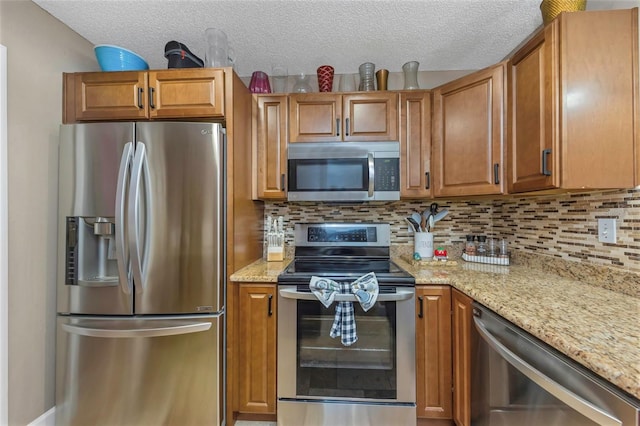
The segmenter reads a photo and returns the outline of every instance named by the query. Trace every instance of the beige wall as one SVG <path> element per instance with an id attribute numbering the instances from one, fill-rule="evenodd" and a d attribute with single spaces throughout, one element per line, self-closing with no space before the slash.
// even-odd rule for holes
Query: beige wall
<path id="1" fill-rule="evenodd" d="M 93 54 L 92 45 L 29 0 L 6 1 L 0 0 L 0 44 L 7 46 L 8 78 L 7 86 L 8 131 L 9 249 L 9 425 L 26 425 L 54 406 L 55 303 L 57 194 L 57 138 L 61 115 L 62 71 L 95 70 L 97 66 Z"/>

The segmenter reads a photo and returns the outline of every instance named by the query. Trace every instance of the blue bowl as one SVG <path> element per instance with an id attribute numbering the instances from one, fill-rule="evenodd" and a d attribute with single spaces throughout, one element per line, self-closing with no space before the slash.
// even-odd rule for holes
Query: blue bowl
<path id="1" fill-rule="evenodd" d="M 141 57 L 135 53 L 127 49 L 118 46 L 102 44 L 94 47 L 95 54 L 102 71 L 130 71 L 145 70 L 149 69 L 148 63 Z"/>

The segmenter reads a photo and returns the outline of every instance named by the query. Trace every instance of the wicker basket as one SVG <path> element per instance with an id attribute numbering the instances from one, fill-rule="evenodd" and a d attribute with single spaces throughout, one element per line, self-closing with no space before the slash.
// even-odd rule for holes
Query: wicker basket
<path id="1" fill-rule="evenodd" d="M 544 25 L 548 24 L 562 12 L 567 11 L 583 11 L 586 7 L 586 0 L 543 0 L 540 6 Z"/>

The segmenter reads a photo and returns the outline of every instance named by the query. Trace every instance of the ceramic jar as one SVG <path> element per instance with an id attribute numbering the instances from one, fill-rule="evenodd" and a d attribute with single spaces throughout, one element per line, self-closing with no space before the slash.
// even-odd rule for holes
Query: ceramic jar
<path id="1" fill-rule="evenodd" d="M 317 70 L 318 86 L 320 92 L 332 92 L 334 73 L 334 68 L 329 65 L 321 65 Z"/>
<path id="2" fill-rule="evenodd" d="M 375 69 L 375 64 L 367 62 L 360 65 L 359 70 L 360 74 L 360 78 L 359 91 L 375 91 L 374 73 Z"/>
<path id="3" fill-rule="evenodd" d="M 403 90 L 414 90 L 419 88 L 417 77 L 418 68 L 420 63 L 416 61 L 411 61 L 404 64 L 402 68 L 404 75 L 404 85 Z"/>

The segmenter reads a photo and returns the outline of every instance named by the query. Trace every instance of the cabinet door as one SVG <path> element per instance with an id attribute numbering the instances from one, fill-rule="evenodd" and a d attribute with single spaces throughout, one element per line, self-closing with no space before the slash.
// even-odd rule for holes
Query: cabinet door
<path id="1" fill-rule="evenodd" d="M 286 199 L 285 181 L 286 177 L 287 157 L 286 153 L 287 145 L 287 95 L 269 96 L 259 95 L 257 99 L 256 135 L 257 145 L 257 194 L 259 199 Z"/>
<path id="2" fill-rule="evenodd" d="M 457 196 L 499 194 L 503 193 L 503 136 L 504 92 L 503 87 L 505 64 L 501 64 L 476 72 L 435 89 L 434 94 L 433 144 L 434 196 Z"/>
<path id="3" fill-rule="evenodd" d="M 68 109 L 74 113 L 68 113 L 65 122 L 81 121 L 139 119 L 147 118 L 146 102 L 147 98 L 147 74 L 143 72 L 131 71 L 133 72 L 99 72 L 79 73 L 71 74 L 72 78 L 65 80 L 74 82 L 65 86 L 65 104 L 72 103 Z"/>
<path id="4" fill-rule="evenodd" d="M 472 299 L 454 288 L 452 294 L 452 318 L 453 328 L 452 333 L 453 373 L 453 418 L 457 426 L 471 426 L 471 357 L 473 317 L 472 312 Z"/>
<path id="5" fill-rule="evenodd" d="M 508 147 L 508 192 L 522 192 L 552 188 L 560 183 L 554 181 L 560 174 L 551 172 L 557 162 L 559 152 L 553 149 L 554 113 L 555 105 L 552 100 L 557 89 L 550 82 L 554 79 L 555 67 L 552 47 L 556 36 L 557 23 L 548 26 L 525 45 L 508 63 L 508 102 L 509 106 L 508 129 L 509 140 Z"/>
<path id="6" fill-rule="evenodd" d="M 239 412 L 254 413 L 274 414 L 276 410 L 276 294 L 276 285 L 270 285 L 262 284 L 258 285 L 241 283 L 239 287 L 239 337 L 238 342 L 239 348 L 238 355 L 239 359 L 237 368 L 239 379 Z"/>
<path id="7" fill-rule="evenodd" d="M 452 410 L 451 319 L 451 290 L 449 286 L 416 286 L 417 311 L 416 328 L 416 359 L 417 414 L 419 418 L 452 419 Z"/>
<path id="8" fill-rule="evenodd" d="M 514 55 L 509 64 L 509 157 L 511 165 L 509 173 L 509 192 L 520 192 L 556 188 L 570 190 L 630 188 L 638 184 L 638 166 L 640 162 L 640 151 L 638 147 L 638 102 L 639 97 L 638 70 L 638 8 L 633 9 L 603 10 L 581 14 L 563 13 Z"/>
<path id="9" fill-rule="evenodd" d="M 316 94 L 298 94 L 290 95 L 289 102 L 289 138 L 291 143 L 300 142 L 317 142 L 342 141 L 342 104 L 340 95 L 330 94 Z"/>
<path id="10" fill-rule="evenodd" d="M 208 68 L 191 69 L 156 71 L 149 71 L 149 118 L 224 118 L 224 70 Z"/>
<path id="11" fill-rule="evenodd" d="M 400 92 L 400 121 L 399 132 L 401 164 L 400 189 L 402 198 L 428 198 L 432 196 L 431 183 L 431 111 L 430 92 L 426 91 Z"/>
<path id="12" fill-rule="evenodd" d="M 398 94 L 390 92 L 376 92 L 374 93 L 343 94 L 343 125 L 344 129 L 343 136 L 343 141 L 398 141 Z"/>

